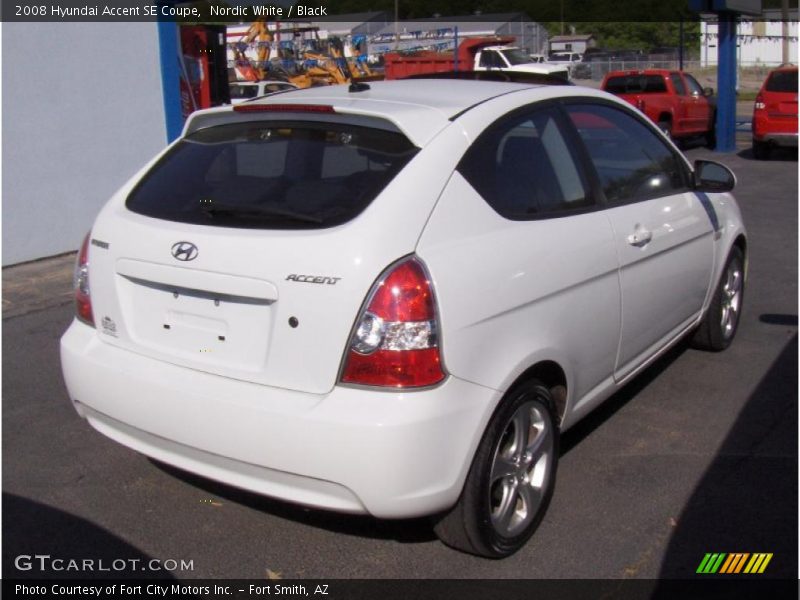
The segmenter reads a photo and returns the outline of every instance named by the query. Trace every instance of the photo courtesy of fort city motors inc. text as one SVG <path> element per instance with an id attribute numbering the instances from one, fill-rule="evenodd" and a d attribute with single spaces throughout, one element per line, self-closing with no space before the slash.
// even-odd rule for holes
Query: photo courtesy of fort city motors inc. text
<path id="1" fill-rule="evenodd" d="M 798 0 L 645 0 L 624 6 L 607 0 L 272 0 L 165 0 L 2 2 L 0 18 L 2 61 L 2 586 L 8 598 L 259 598 L 263 597 L 537 599 L 796 598 L 798 577 Z"/>

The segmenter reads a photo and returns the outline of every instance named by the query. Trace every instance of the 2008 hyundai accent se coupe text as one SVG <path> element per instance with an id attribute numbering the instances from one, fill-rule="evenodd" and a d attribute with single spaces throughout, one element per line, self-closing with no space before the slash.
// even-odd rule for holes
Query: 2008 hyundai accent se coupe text
<path id="1" fill-rule="evenodd" d="M 711 161 L 692 164 L 638 111 L 606 93 L 576 87 L 461 80 L 411 80 L 301 90 L 193 114 L 179 138 L 118 191 L 99 214 L 79 253 L 75 282 L 78 315 L 60 342 L 63 371 L 71 399 L 80 415 L 106 436 L 165 463 L 238 487 L 304 505 L 389 519 L 433 515 L 437 534 L 450 546 L 490 558 L 510 555 L 525 543 L 541 520 L 553 491 L 560 435 L 685 335 L 706 349 L 723 350 L 735 335 L 743 299 L 747 243 L 729 169 Z"/>

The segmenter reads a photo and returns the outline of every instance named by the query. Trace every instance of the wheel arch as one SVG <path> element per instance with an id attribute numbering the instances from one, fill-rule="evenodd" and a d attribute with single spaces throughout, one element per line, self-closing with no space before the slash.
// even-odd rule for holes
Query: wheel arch
<path id="1" fill-rule="evenodd" d="M 743 258 L 744 262 L 745 282 L 747 278 L 749 259 L 747 250 L 748 244 L 746 236 L 740 232 L 733 242 L 732 246 L 737 248 L 741 251 Z"/>
<path id="2" fill-rule="evenodd" d="M 528 380 L 538 380 L 549 389 L 553 399 L 557 422 L 559 426 L 563 420 L 567 406 L 568 382 L 566 371 L 557 361 L 549 359 L 543 359 L 537 361 L 522 372 L 506 389 L 510 390 Z"/>

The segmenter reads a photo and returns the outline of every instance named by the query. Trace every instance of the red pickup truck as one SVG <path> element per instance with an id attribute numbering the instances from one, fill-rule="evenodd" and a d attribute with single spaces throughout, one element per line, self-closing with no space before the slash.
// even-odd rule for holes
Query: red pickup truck
<path id="1" fill-rule="evenodd" d="M 676 139 L 704 135 L 710 148 L 715 145 L 716 104 L 714 100 L 712 88 L 703 88 L 690 74 L 676 70 L 649 69 L 630 71 L 611 71 L 605 77 L 602 84 L 602 89 L 618 96 L 640 109 L 668 135 Z"/>

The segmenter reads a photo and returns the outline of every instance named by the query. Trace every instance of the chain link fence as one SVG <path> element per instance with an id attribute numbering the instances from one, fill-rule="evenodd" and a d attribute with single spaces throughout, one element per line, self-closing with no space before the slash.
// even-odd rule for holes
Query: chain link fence
<path id="1" fill-rule="evenodd" d="M 628 70 L 659 69 L 676 70 L 680 68 L 678 59 L 666 60 L 651 59 L 645 55 L 639 58 L 622 60 L 612 59 L 602 59 L 572 64 L 570 71 L 572 79 L 577 81 L 584 80 L 601 81 L 609 71 Z M 755 80 L 759 82 L 764 80 L 769 71 L 779 66 L 779 63 L 738 63 L 738 78 L 743 81 Z M 697 75 L 706 75 L 716 78 L 717 66 L 705 64 L 700 60 L 683 60 L 683 69 Z"/>

